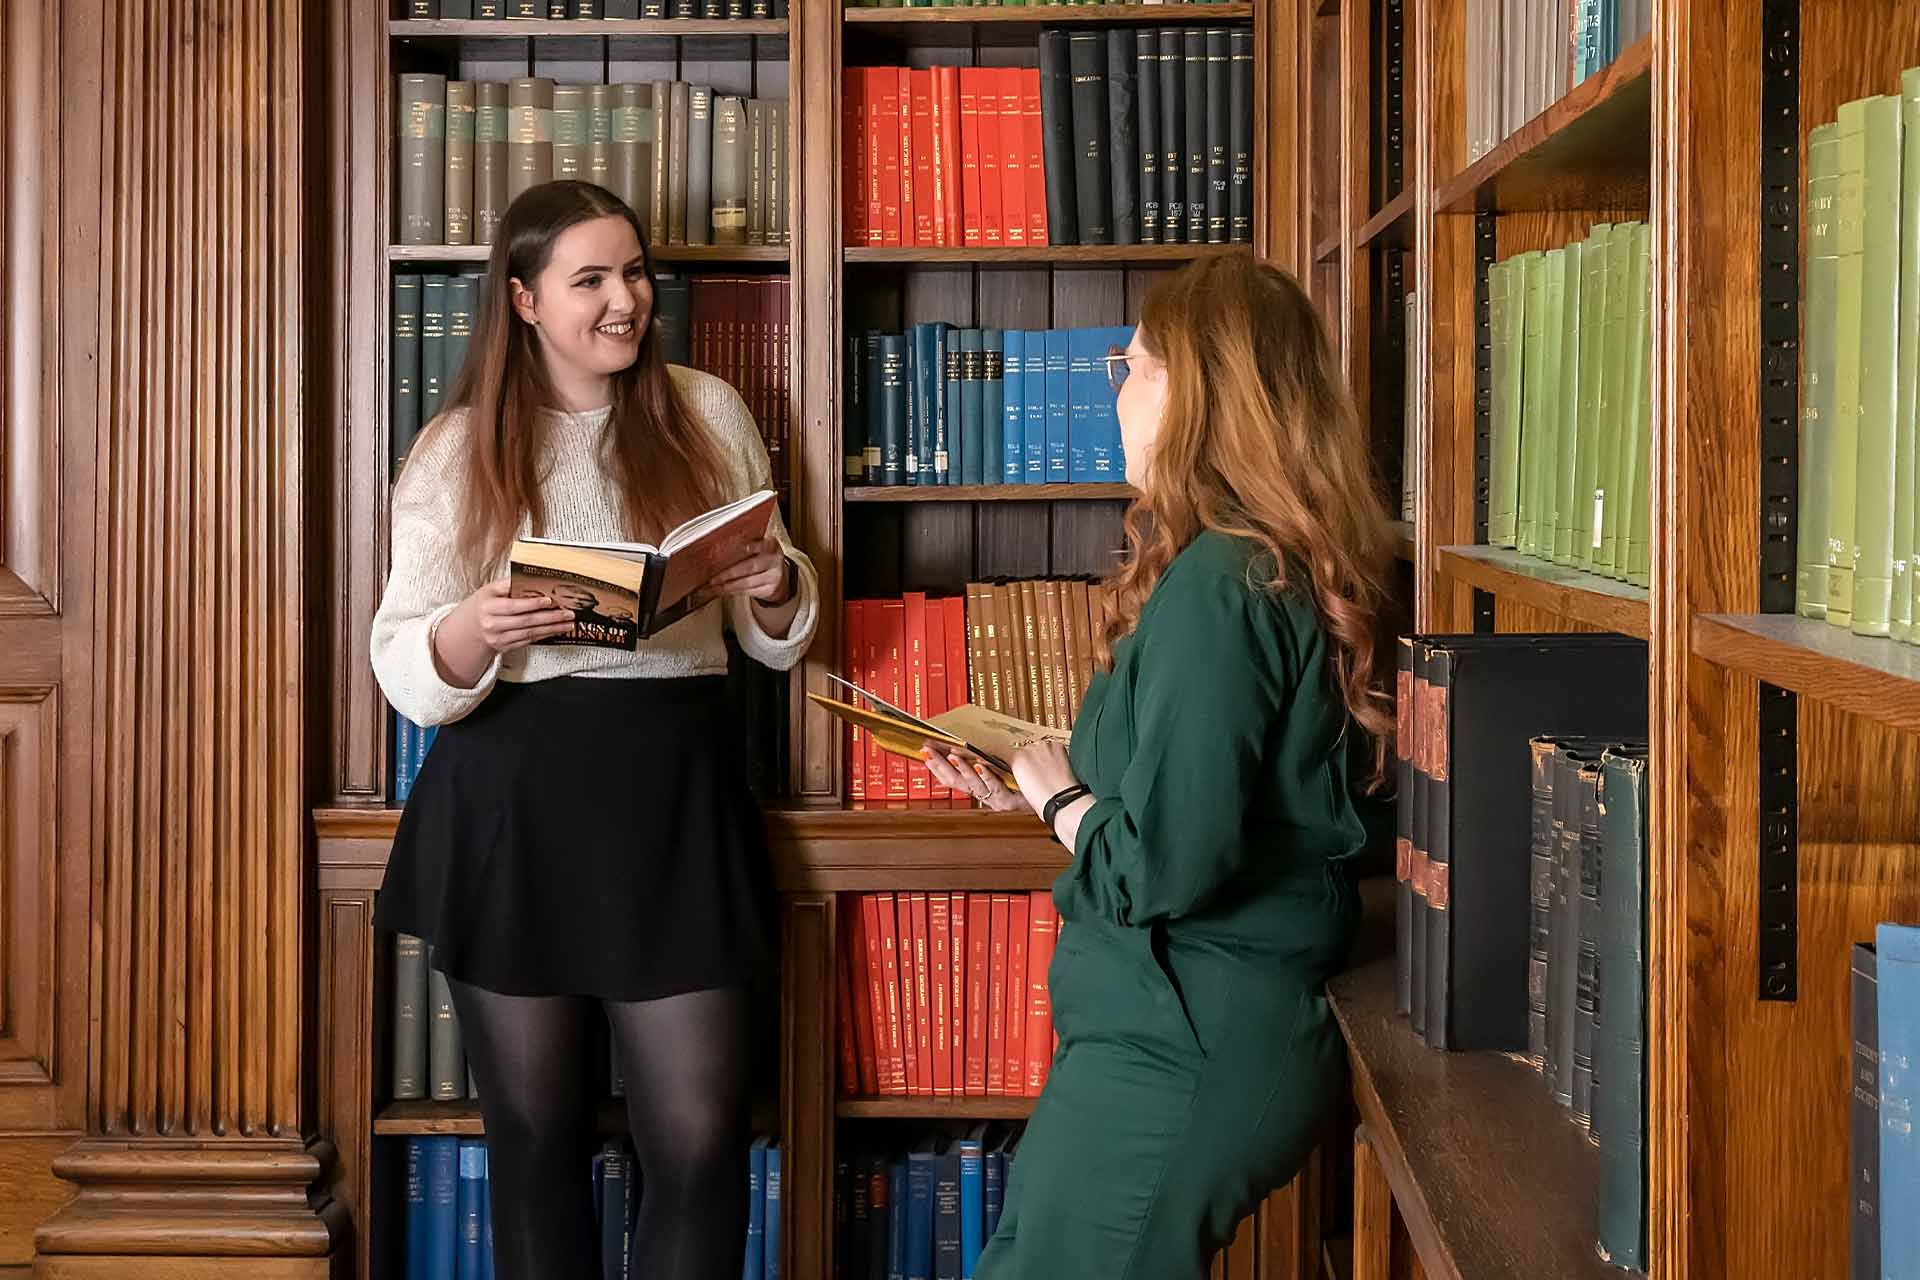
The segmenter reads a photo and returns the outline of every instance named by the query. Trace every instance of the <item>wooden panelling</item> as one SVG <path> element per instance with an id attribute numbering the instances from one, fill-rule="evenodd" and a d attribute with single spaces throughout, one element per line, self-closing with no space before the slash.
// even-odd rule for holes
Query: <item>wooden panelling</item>
<path id="1" fill-rule="evenodd" d="M 46 252 L 59 228 L 55 152 L 48 120 L 58 118 L 57 37 L 48 20 L 58 11 L 40 3 L 10 5 L 0 19 L 0 63 L 7 75 L 0 87 L 0 129 L 8 143 L 0 175 L 0 353 L 0 615 L 51 613 L 58 599 L 56 550 L 60 536 L 57 370 L 59 316 L 58 255 Z"/>
<path id="2" fill-rule="evenodd" d="M 52 688 L 0 689 L 0 1128 L 11 1130 L 47 1129 L 57 1125 L 52 1088 L 55 1044 L 54 923 L 57 878 L 54 803 L 57 793 L 57 696 Z"/>
<path id="3" fill-rule="evenodd" d="M 830 894 L 805 894 L 787 898 L 782 909 L 781 1090 L 781 1131 L 789 1156 L 783 1167 L 783 1220 L 792 1225 L 784 1234 L 783 1274 L 825 1277 L 833 1275 L 832 1178 L 835 1157 L 833 1057 L 836 985 L 835 978 L 836 898 Z"/>
<path id="4" fill-rule="evenodd" d="M 323 870 L 319 901 L 315 981 L 318 1052 L 315 1079 L 320 1108 L 319 1128 L 333 1139 L 336 1156 L 327 1182 L 332 1199 L 345 1209 L 355 1229 L 338 1246 L 355 1259 L 357 1276 L 371 1276 L 371 1234 L 363 1229 L 372 1200 L 372 1113 L 378 1070 L 385 1064 L 372 1030 L 379 1002 L 374 955 L 373 896 L 368 890 L 332 886 Z"/>
<path id="5" fill-rule="evenodd" d="M 30 1263 L 34 1254 L 34 1232 L 41 1222 L 55 1212 L 72 1195 L 72 1186 L 54 1175 L 52 1168 L 55 1159 L 73 1143 L 72 1134 L 13 1135 L 0 1145 L 0 1265 Z"/>

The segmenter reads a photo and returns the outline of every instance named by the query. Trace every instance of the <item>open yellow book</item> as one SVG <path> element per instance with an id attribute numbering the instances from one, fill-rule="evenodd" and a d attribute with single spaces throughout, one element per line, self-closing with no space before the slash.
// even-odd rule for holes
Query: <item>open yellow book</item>
<path id="1" fill-rule="evenodd" d="M 919 761 L 923 744 L 930 741 L 954 747 L 988 765 L 1007 786 L 1017 789 L 1009 761 L 1021 748 L 1050 739 L 1065 744 L 1072 738 L 1069 731 L 1052 729 L 968 703 L 923 720 L 846 680 L 828 673 L 828 677 L 871 705 L 864 707 L 813 693 L 807 695 L 812 702 L 869 733 L 876 745 L 891 753 Z"/>

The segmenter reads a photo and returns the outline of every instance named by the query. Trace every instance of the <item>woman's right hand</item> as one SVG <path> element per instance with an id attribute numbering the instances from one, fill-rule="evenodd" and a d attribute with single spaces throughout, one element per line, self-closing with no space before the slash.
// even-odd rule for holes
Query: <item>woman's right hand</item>
<path id="1" fill-rule="evenodd" d="M 459 687 L 472 688 L 498 655 L 507 654 L 544 639 L 566 634 L 574 628 L 574 611 L 557 607 L 547 595 L 516 597 L 510 594 L 508 580 L 503 579 L 482 585 L 443 619 L 434 636 L 434 656 L 444 679 Z"/>
<path id="2" fill-rule="evenodd" d="M 921 756 L 936 782 L 971 797 L 986 808 L 1001 812 L 1030 811 L 1030 805 L 1020 794 L 1007 788 L 992 771 L 976 760 L 951 751 L 943 745 L 929 741 L 923 744 Z"/>

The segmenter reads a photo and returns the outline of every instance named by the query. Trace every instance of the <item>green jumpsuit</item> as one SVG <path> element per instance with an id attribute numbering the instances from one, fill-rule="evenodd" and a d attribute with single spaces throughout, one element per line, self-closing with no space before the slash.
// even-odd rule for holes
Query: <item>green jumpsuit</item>
<path id="1" fill-rule="evenodd" d="M 1330 683 L 1330 648 L 1310 603 L 1250 587 L 1248 543 L 1205 532 L 1172 562 L 1146 604 L 1134 633 L 1116 646 L 1112 671 L 1091 682 L 1071 740 L 1073 770 L 1098 799 L 1079 826 L 1073 861 L 1052 890 L 1063 923 L 1048 978 L 1060 1048 L 1013 1162 L 1004 1215 L 976 1270 L 977 1280 L 1200 1280 L 1241 1219 L 1302 1165 L 1345 1081 L 1344 1054 L 1322 985 L 1343 964 L 1357 920 L 1357 901 L 1341 861 L 1361 850 L 1367 832 L 1348 783 L 1355 731 Z"/>

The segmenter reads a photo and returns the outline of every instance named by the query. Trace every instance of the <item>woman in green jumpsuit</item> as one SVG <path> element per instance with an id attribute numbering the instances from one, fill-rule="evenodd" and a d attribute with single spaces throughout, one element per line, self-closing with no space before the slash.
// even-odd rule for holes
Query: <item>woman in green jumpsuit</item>
<path id="1" fill-rule="evenodd" d="M 1279 269 L 1224 257 L 1192 265 L 1150 292 L 1130 347 L 1111 356 L 1129 480 L 1143 493 L 1126 520 L 1130 555 L 1115 577 L 1109 662 L 1089 687 L 1068 751 L 1033 747 L 1012 761 L 1018 794 L 973 761 L 928 753 L 936 774 L 997 808 L 1033 807 L 1075 855 L 1053 890 L 1062 925 L 1048 981 L 1060 1047 L 1013 1164 L 1003 1217 L 977 1268 L 977 1280 L 1199 1280 L 1240 1219 L 1300 1168 L 1344 1084 L 1344 1056 L 1322 986 L 1342 966 L 1358 913 L 1343 862 L 1361 849 L 1366 833 L 1356 795 L 1378 774 L 1391 713 L 1375 686 L 1373 636 L 1387 551 L 1386 519 L 1369 471 L 1365 439 L 1308 299 Z"/>

